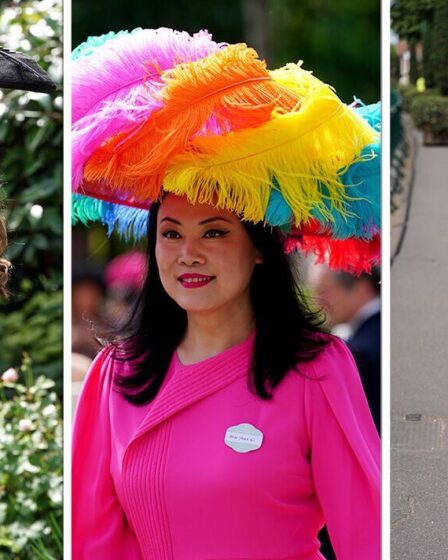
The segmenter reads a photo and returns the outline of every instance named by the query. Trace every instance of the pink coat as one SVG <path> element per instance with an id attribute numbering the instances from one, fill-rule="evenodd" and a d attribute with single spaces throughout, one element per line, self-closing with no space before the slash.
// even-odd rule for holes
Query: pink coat
<path id="1" fill-rule="evenodd" d="M 248 390 L 247 373 L 254 335 L 246 341 L 200 363 L 184 366 L 174 354 L 164 385 L 153 402 L 142 407 L 133 406 L 112 388 L 112 372 L 126 373 L 127 365 L 113 360 L 110 350 L 101 352 L 92 366 L 84 385 L 76 413 L 73 444 L 73 560 L 315 560 L 324 558 L 319 552 L 318 531 L 326 521 L 338 560 L 380 560 L 380 450 L 379 441 L 352 356 L 341 341 L 334 339 L 315 361 L 301 366 L 301 375 L 291 370 L 274 392 L 272 401 L 262 400 Z M 247 423 L 263 434 L 254 436 L 254 450 L 240 452 L 224 441 L 229 428 Z M 231 429 L 230 440 L 241 437 Z"/>

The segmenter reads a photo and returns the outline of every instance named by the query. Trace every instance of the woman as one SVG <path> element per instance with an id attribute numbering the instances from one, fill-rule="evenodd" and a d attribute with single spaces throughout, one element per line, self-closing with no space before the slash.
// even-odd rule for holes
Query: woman
<path id="1" fill-rule="evenodd" d="M 146 85 L 144 91 L 126 91 L 127 104 L 133 97 L 133 128 L 124 114 L 118 135 L 115 119 L 104 125 L 104 111 L 117 115 L 123 107 L 111 86 L 111 103 L 95 105 L 105 94 L 104 90 L 75 122 L 75 188 L 77 217 L 95 217 L 140 231 L 144 200 L 152 202 L 148 230 L 148 267 L 146 284 L 126 335 L 99 353 L 90 371 L 81 395 L 74 425 L 73 478 L 73 558 L 182 559 L 321 559 L 317 533 L 326 521 L 338 559 L 379 559 L 379 442 L 352 357 L 341 341 L 322 332 L 314 315 L 308 311 L 296 289 L 284 251 L 284 237 L 293 240 L 286 223 L 274 224 L 286 215 L 297 226 L 308 204 L 325 228 L 301 230 L 300 244 L 317 247 L 316 232 L 330 248 L 334 240 L 328 228 L 327 200 L 338 196 L 339 174 L 329 172 L 328 153 L 318 162 L 321 182 L 324 170 L 329 173 L 319 204 L 305 178 L 291 195 L 289 180 L 311 164 L 302 154 L 277 166 L 272 191 L 252 190 L 251 155 L 238 166 L 236 181 L 221 158 L 236 146 L 238 155 L 251 144 L 247 136 L 255 134 L 269 145 L 274 127 L 280 137 L 297 115 L 296 90 L 266 76 L 257 76 L 254 111 L 248 111 L 246 90 L 211 107 L 203 107 L 212 94 L 201 92 L 198 112 L 191 101 L 179 111 L 173 110 L 173 92 L 188 73 L 206 82 L 227 55 L 208 43 L 208 54 Z M 85 68 L 74 65 L 74 80 L 113 59 L 127 45 L 143 44 L 133 35 L 109 39 L 111 46 L 99 39 L 78 50 Z M 335 169 L 359 161 L 360 141 L 348 157 L 339 135 Z M 85 136 L 95 119 L 100 114 L 109 139 Z M 146 115 L 142 98 L 161 85 L 163 91 Z M 349 122 L 360 126 L 358 141 L 365 126 L 339 105 Z M 272 147 L 264 152 L 262 165 L 273 165 Z M 307 137 L 301 147 L 316 152 L 316 140 Z M 328 140 L 330 132 L 325 124 L 319 147 Z M 165 119 L 170 122 L 170 138 L 166 141 Z M 300 100 L 302 116 L 306 116 L 304 95 Z M 84 152 L 76 152 L 84 133 Z M 248 78 L 238 75 L 238 84 L 247 84 Z M 129 205 L 137 208 L 129 217 Z"/>

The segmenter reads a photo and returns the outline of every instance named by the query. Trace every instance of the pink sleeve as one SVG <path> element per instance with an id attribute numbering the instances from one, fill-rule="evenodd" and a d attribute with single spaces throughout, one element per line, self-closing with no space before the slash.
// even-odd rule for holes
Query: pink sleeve
<path id="1" fill-rule="evenodd" d="M 334 339 L 316 361 L 312 374 L 313 379 L 307 379 L 305 402 L 311 446 L 311 461 L 314 484 L 325 518 L 329 534 L 338 560 L 379 560 L 381 555 L 380 506 L 380 441 L 372 419 L 353 357 L 342 341 Z"/>
<path id="2" fill-rule="evenodd" d="M 78 403 L 75 416 L 73 437 L 72 494 L 72 560 L 123 560 L 141 560 L 141 554 L 134 534 L 131 530 L 118 500 L 110 470 L 110 422 L 109 417 L 110 365 L 112 361 L 106 348 L 96 357 L 87 375 Z"/>

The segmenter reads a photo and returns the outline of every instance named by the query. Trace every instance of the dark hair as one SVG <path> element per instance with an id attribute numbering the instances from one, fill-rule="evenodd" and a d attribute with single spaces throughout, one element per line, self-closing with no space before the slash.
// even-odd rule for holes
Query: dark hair
<path id="1" fill-rule="evenodd" d="M 314 359 L 330 338 L 323 335 L 322 321 L 319 316 L 308 308 L 283 249 L 282 241 L 278 229 L 242 222 L 250 238 L 263 257 L 263 263 L 256 265 L 250 284 L 250 295 L 255 316 L 256 330 L 251 368 L 249 379 L 251 389 L 263 399 L 269 399 L 273 390 L 281 381 L 289 370 L 296 367 L 298 363 Z M 158 203 L 152 206 L 148 229 L 148 253 L 147 274 L 144 286 L 126 328 L 126 337 L 114 342 L 116 359 L 128 361 L 131 367 L 131 374 L 114 376 L 115 385 L 128 401 L 141 406 L 154 399 L 162 384 L 174 352 L 181 341 L 187 326 L 187 314 L 165 291 L 161 283 L 155 255 Z"/>
<path id="2" fill-rule="evenodd" d="M 361 281 L 366 282 L 370 287 L 372 292 L 376 295 L 381 295 L 381 272 L 379 267 L 372 267 L 370 273 L 363 273 L 359 276 L 355 276 L 347 272 L 342 271 L 334 272 L 334 276 L 337 282 L 347 289 L 351 289 L 353 286 Z"/>

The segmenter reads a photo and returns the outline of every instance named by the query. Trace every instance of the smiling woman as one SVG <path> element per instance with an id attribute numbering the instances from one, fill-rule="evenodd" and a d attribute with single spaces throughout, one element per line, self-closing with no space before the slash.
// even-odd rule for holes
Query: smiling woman
<path id="1" fill-rule="evenodd" d="M 362 205 L 375 202 L 379 185 L 370 179 L 369 165 L 356 187 L 363 190 L 362 202 L 347 193 L 343 177 L 353 163 L 362 167 L 377 156 L 377 134 L 356 111 L 344 105 L 330 88 L 296 64 L 270 72 L 254 51 L 243 45 L 216 44 L 205 31 L 192 36 L 163 28 L 95 38 L 77 48 L 73 69 L 74 97 L 74 213 L 85 221 L 97 219 L 137 235 L 145 230 L 148 242 L 146 279 L 129 322 L 97 356 L 87 376 L 77 408 L 73 440 L 73 558 L 194 560 L 230 558 L 320 560 L 318 532 L 326 522 L 338 557 L 348 560 L 379 560 L 379 442 L 354 362 L 344 343 L 323 331 L 318 317 L 307 306 L 285 252 L 285 247 L 325 252 L 333 266 L 342 259 L 346 268 L 366 269 L 377 259 L 378 219 Z"/>
<path id="2" fill-rule="evenodd" d="M 248 321 L 243 319 L 248 313 L 249 285 L 255 265 L 261 263 L 262 257 L 253 244 L 245 228 L 235 215 L 227 211 L 218 211 L 212 206 L 190 204 L 186 198 L 169 195 L 164 200 L 158 212 L 158 233 L 155 254 L 162 284 L 169 296 L 188 312 L 202 312 L 203 315 L 219 309 L 220 317 L 215 316 L 216 323 L 207 325 L 206 331 L 226 328 L 226 317 L 236 317 L 238 313 L 244 326 Z M 209 285 L 209 290 L 199 289 Z"/>

